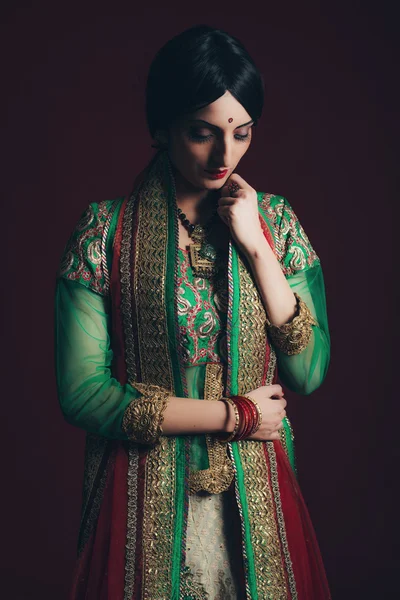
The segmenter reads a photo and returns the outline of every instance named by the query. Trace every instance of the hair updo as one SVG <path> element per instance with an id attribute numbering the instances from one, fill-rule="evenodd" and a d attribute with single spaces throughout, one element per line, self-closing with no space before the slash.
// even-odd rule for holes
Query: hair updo
<path id="1" fill-rule="evenodd" d="M 148 128 L 153 139 L 157 130 L 165 130 L 178 118 L 186 114 L 194 112 L 213 102 L 229 91 L 245 109 L 254 121 L 255 126 L 261 116 L 264 100 L 264 83 L 262 75 L 240 41 L 222 30 L 201 24 L 188 29 L 169 40 L 157 53 L 150 67 L 146 87 L 146 116 Z"/>

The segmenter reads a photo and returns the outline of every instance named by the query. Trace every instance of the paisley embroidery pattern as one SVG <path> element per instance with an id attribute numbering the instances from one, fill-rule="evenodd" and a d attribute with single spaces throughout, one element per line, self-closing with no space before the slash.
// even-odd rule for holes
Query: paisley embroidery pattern
<path id="1" fill-rule="evenodd" d="M 227 284 L 226 277 L 222 276 L 220 280 L 212 281 L 198 277 L 194 277 L 190 264 L 188 252 L 179 248 L 178 291 L 179 348 L 185 366 L 190 366 L 212 362 L 219 362 L 226 359 L 226 336 L 225 331 L 227 307 Z"/>
<path id="2" fill-rule="evenodd" d="M 259 202 L 273 229 L 276 246 L 277 257 L 281 265 L 282 271 L 286 276 L 293 275 L 298 271 L 310 268 L 320 261 L 294 211 L 290 204 L 284 197 L 276 195 L 259 193 Z"/>
<path id="3" fill-rule="evenodd" d="M 108 216 L 113 207 L 113 203 L 122 200 L 119 198 L 115 200 L 109 200 L 90 204 L 86 209 L 78 222 L 67 243 L 61 258 L 57 276 L 76 281 L 102 295 L 107 295 L 108 287 L 102 266 L 102 256 L 101 251 L 102 237 Z"/>

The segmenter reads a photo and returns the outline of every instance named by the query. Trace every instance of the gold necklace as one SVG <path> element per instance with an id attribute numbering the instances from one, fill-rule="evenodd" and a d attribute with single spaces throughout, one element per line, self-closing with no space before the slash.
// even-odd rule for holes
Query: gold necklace
<path id="1" fill-rule="evenodd" d="M 219 272 L 219 254 L 215 248 L 210 243 L 206 241 L 206 227 L 199 224 L 193 225 L 187 218 L 180 208 L 176 204 L 176 195 L 175 180 L 169 155 L 167 155 L 168 169 L 174 196 L 177 213 L 183 224 L 188 229 L 189 235 L 195 242 L 189 245 L 190 261 L 194 276 L 205 278 L 212 278 Z M 212 220 L 216 213 L 216 208 L 210 220 Z"/>
<path id="2" fill-rule="evenodd" d="M 194 275 L 198 277 L 209 278 L 215 276 L 218 271 L 218 266 L 217 262 L 218 254 L 216 248 L 206 240 L 207 232 L 207 226 L 203 226 L 199 224 L 193 225 L 187 218 L 187 217 L 179 207 L 177 207 L 177 213 L 182 223 L 188 231 L 190 236 L 194 243 L 189 245 L 189 249 L 191 265 Z M 217 210 L 215 210 L 209 222 L 212 220 Z"/>

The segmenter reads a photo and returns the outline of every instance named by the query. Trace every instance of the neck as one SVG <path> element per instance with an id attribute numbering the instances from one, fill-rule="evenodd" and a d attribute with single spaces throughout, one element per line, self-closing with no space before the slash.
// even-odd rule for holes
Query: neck
<path id="1" fill-rule="evenodd" d="M 220 190 L 209 190 L 202 188 L 198 188 L 194 186 L 184 178 L 176 168 L 172 165 L 172 169 L 175 182 L 176 198 L 178 207 L 189 216 L 190 214 L 200 220 L 209 213 L 214 207 L 220 194 Z"/>

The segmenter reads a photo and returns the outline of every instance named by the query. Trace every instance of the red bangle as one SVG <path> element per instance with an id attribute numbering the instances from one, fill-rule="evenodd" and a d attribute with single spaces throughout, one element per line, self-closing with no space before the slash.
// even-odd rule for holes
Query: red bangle
<path id="1" fill-rule="evenodd" d="M 249 406 L 252 413 L 253 426 L 249 434 L 248 433 L 249 436 L 256 432 L 258 430 L 259 424 L 258 425 L 259 418 L 258 411 L 255 405 L 252 401 L 251 399 L 246 396 L 242 397 L 244 398 Z"/>
<path id="2" fill-rule="evenodd" d="M 238 406 L 243 413 L 243 417 L 244 425 L 242 429 L 238 434 L 238 441 L 244 439 L 248 436 L 248 432 L 250 431 L 252 423 L 251 422 L 251 415 L 246 404 L 242 402 L 240 398 L 236 397 L 234 401 L 236 401 Z"/>
<path id="3" fill-rule="evenodd" d="M 239 418 L 234 431 L 227 438 L 220 440 L 234 442 L 244 440 L 257 431 L 260 425 L 260 415 L 257 406 L 253 403 L 252 399 L 245 396 L 234 395 L 226 399 L 231 401 L 235 404 Z"/>
<path id="4" fill-rule="evenodd" d="M 244 416 L 244 426 L 238 433 L 236 437 L 235 441 L 243 440 L 247 438 L 257 429 L 258 421 L 258 415 L 256 407 L 253 404 L 250 399 L 249 399 L 244 396 L 240 396 L 236 395 L 231 397 L 231 398 L 235 403 L 238 407 L 240 411 Z"/>

